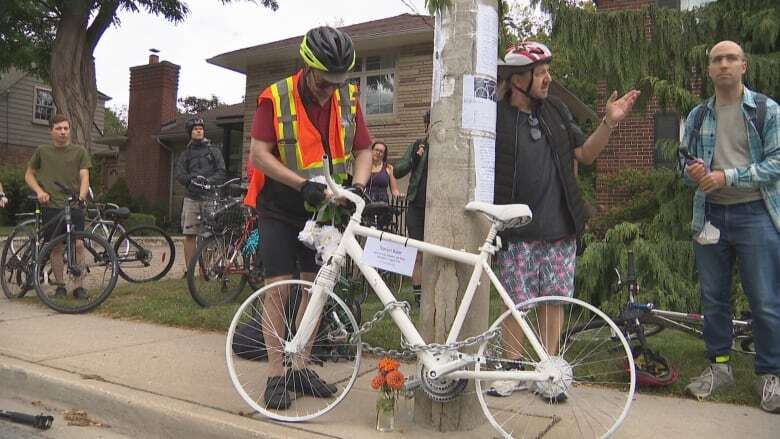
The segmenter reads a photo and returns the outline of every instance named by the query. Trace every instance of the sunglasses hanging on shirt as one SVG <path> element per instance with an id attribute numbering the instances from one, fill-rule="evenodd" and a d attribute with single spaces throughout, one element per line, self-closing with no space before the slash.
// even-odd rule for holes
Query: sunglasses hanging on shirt
<path id="1" fill-rule="evenodd" d="M 542 134 L 539 124 L 539 120 L 534 114 L 528 115 L 528 121 L 530 128 L 529 132 L 530 136 L 533 141 L 537 141 L 541 138 Z"/>

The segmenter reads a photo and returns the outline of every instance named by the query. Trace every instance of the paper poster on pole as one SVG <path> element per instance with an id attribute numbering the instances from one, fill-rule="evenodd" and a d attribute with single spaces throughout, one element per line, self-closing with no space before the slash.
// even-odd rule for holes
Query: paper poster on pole
<path id="1" fill-rule="evenodd" d="M 436 12 L 434 20 L 434 40 L 433 63 L 432 94 L 432 103 L 438 102 L 442 95 L 443 64 L 442 59 L 442 52 L 444 48 L 446 39 L 444 35 L 444 31 L 442 25 L 442 21 L 441 12 Z"/>
<path id="2" fill-rule="evenodd" d="M 477 74 L 484 75 L 495 78 L 496 76 L 498 51 L 497 53 L 498 37 L 498 18 L 496 9 L 483 3 L 478 3 L 477 16 L 476 45 L 476 60 L 475 71 Z"/>
<path id="3" fill-rule="evenodd" d="M 473 144 L 475 169 L 476 174 L 474 200 L 493 204 L 494 198 L 495 154 L 495 139 L 486 137 L 475 136 L 472 140 Z"/>
<path id="4" fill-rule="evenodd" d="M 477 130 L 495 134 L 496 112 L 496 100 L 495 102 L 496 83 L 495 79 L 483 76 L 467 75 L 463 75 L 463 82 L 462 128 L 468 130 Z"/>
<path id="5" fill-rule="evenodd" d="M 416 255 L 418 250 L 415 248 L 388 241 L 381 241 L 372 237 L 367 237 L 361 261 L 362 262 L 376 268 L 401 274 L 407 276 L 411 276 L 413 272 Z"/>

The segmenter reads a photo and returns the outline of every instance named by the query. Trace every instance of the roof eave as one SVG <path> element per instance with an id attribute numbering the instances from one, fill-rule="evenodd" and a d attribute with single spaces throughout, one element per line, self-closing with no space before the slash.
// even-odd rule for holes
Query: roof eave
<path id="1" fill-rule="evenodd" d="M 250 65 L 258 64 L 257 60 L 262 59 L 264 64 L 281 60 L 286 60 L 297 55 L 299 38 L 290 38 L 285 45 L 269 48 L 269 44 L 254 46 L 217 55 L 206 60 L 209 63 L 245 75 Z M 373 34 L 354 38 L 355 48 L 359 55 L 361 51 L 374 50 L 380 48 L 385 49 L 418 43 L 433 42 L 433 28 L 422 28 L 407 30 L 401 33 L 396 31 Z"/>

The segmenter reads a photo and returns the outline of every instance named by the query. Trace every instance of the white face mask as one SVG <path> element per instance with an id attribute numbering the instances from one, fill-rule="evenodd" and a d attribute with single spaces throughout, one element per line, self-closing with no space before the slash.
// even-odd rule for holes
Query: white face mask
<path id="1" fill-rule="evenodd" d="M 706 221 L 704 227 L 698 235 L 694 237 L 694 240 L 701 245 L 710 245 L 718 243 L 720 235 L 720 231 L 708 221 Z"/>

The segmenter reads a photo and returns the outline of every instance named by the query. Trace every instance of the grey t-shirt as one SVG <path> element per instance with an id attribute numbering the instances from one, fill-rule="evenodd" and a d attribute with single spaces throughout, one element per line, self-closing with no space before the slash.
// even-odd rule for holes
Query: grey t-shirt
<path id="1" fill-rule="evenodd" d="M 712 170 L 720 170 L 748 166 L 751 162 L 751 155 L 748 143 L 746 121 L 742 111 L 742 102 L 728 105 L 720 105 L 716 103 L 716 110 L 717 126 L 715 144 L 715 150 L 711 166 Z M 708 201 L 718 204 L 728 205 L 755 201 L 762 198 L 759 188 L 739 188 L 726 186 L 708 195 Z"/>
<path id="2" fill-rule="evenodd" d="M 514 175 L 515 185 L 513 202 L 527 204 L 533 213 L 533 221 L 524 227 L 503 232 L 508 238 L 520 240 L 556 240 L 575 235 L 573 220 L 566 205 L 565 197 L 553 156 L 553 149 L 548 143 L 547 137 L 542 134 L 537 141 L 530 136 L 529 114 L 519 110 L 517 117 L 517 135 L 516 144 L 517 152 Z"/>

